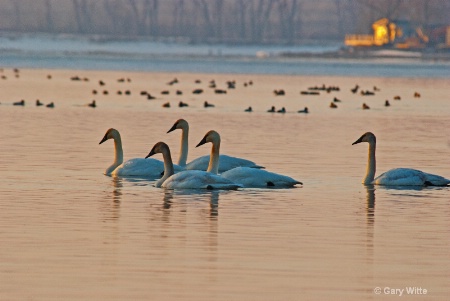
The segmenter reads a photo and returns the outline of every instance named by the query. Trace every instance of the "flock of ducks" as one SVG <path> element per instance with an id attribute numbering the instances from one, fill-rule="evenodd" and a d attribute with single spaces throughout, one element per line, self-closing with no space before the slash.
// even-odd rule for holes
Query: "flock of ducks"
<path id="1" fill-rule="evenodd" d="M 107 131 L 99 144 L 101 144 L 110 139 L 114 140 L 115 156 L 113 164 L 106 169 L 104 174 L 110 176 L 133 177 L 140 177 L 156 179 L 155 186 L 170 189 L 227 189 L 250 188 L 292 188 L 303 183 L 288 176 L 266 171 L 264 167 L 246 159 L 220 154 L 221 137 L 217 131 L 209 130 L 196 146 L 198 147 L 208 143 L 212 145 L 210 154 L 195 159 L 187 164 L 189 145 L 188 146 L 189 126 L 187 121 L 179 118 L 167 132 L 168 133 L 181 129 L 181 144 L 180 153 L 177 164 L 173 163 L 169 146 L 163 142 L 156 143 L 145 158 L 136 158 L 123 162 L 123 154 L 121 137 L 118 131 L 112 128 Z M 368 131 L 352 144 L 353 145 L 365 142 L 369 144 L 367 171 L 362 183 L 366 185 L 407 186 L 446 186 L 450 185 L 450 180 L 438 175 L 431 174 L 414 169 L 404 168 L 398 168 L 390 170 L 375 178 L 376 166 L 375 152 L 376 146 L 376 136 Z M 162 154 L 163 161 L 149 158 L 157 154 Z"/>
<path id="2" fill-rule="evenodd" d="M 55 108 L 55 104 L 53 101 L 49 103 L 45 104 L 39 99 L 36 99 L 35 104 L 36 107 L 42 107 L 44 106 L 48 108 Z M 20 99 L 22 100 L 14 102 L 11 104 L 14 106 L 19 106 L 23 107 L 26 105 L 26 101 L 24 99 Z M 14 77 L 16 78 L 20 78 L 20 71 L 17 67 L 13 69 Z M 81 78 L 77 76 L 73 77 L 71 77 L 71 80 L 82 81 L 89 81 L 89 79 L 87 78 Z M 94 100 L 90 103 L 86 104 L 86 106 L 94 108 L 97 106 L 95 100 Z M 3 74 L 0 78 L 3 80 L 7 80 L 8 78 L 7 76 Z M 54 77 L 50 74 L 48 74 L 46 78 L 50 80 Z M 104 81 L 99 81 L 100 86 L 101 85 L 105 85 Z M 4 69 L 0 68 L 0 73 L 3 73 Z"/>
<path id="3" fill-rule="evenodd" d="M 321 95 L 320 93 L 324 92 L 328 93 L 341 91 L 340 87 L 336 86 L 327 86 L 324 84 L 317 86 L 310 87 L 305 91 L 300 92 L 301 95 Z M 354 94 L 357 94 L 359 90 L 361 96 L 371 96 L 376 95 L 376 92 L 382 91 L 375 85 L 372 90 L 368 89 L 364 90 L 359 88 L 361 87 L 357 85 L 349 90 Z M 277 110 L 275 106 L 271 106 L 266 112 L 271 113 L 287 113 L 287 109 L 284 106 Z M 210 83 L 209 88 L 215 88 L 214 92 L 217 94 L 227 94 L 227 90 L 217 89 L 216 83 L 213 79 Z M 330 108 L 334 109 L 338 108 L 338 104 L 343 102 L 335 96 L 329 105 Z M 287 94 L 284 89 L 275 89 L 273 92 L 274 96 L 286 96 Z M 236 89 L 236 81 L 227 81 L 227 89 Z M 213 108 L 215 105 L 205 100 L 203 107 L 206 108 Z M 202 94 L 205 90 L 196 88 L 192 92 L 192 94 Z M 296 112 L 306 114 L 310 113 L 308 107 L 303 107 L 305 108 Z M 362 110 L 369 110 L 370 106 L 365 101 L 362 105 Z M 180 101 L 177 107 L 188 107 L 190 104 Z M 243 110 L 246 112 L 254 112 L 252 105 Z M 179 83 L 178 79 L 174 79 L 167 84 L 172 85 Z M 157 99 L 155 97 L 145 91 L 140 94 L 151 96 L 151 99 Z M 170 108 L 171 106 L 170 102 L 167 102 L 162 105 L 165 108 Z M 243 83 L 245 88 L 250 85 L 253 85 L 253 81 Z M 165 90 L 160 92 L 163 95 L 169 95 L 171 91 Z M 389 100 L 385 100 L 384 105 L 386 107 L 392 106 L 391 105 Z M 420 93 L 414 91 L 414 97 L 419 98 L 421 97 Z M 176 95 L 181 95 L 184 93 L 180 90 L 176 90 Z M 397 95 L 392 98 L 395 100 L 401 100 L 400 96 Z M 200 84 L 201 80 L 196 80 L 195 83 Z"/>
<path id="4" fill-rule="evenodd" d="M 321 95 L 321 93 L 329 94 L 333 92 L 340 92 L 341 88 L 337 86 L 328 86 L 323 84 L 319 86 L 312 86 L 303 91 L 299 91 L 301 95 Z M 227 89 L 220 89 L 215 80 L 210 80 L 208 88 L 213 89 L 215 94 L 225 94 L 229 91 L 236 88 L 237 84 L 235 80 L 229 80 L 225 82 Z M 362 96 L 372 96 L 382 90 L 376 86 L 370 89 L 362 89 L 358 84 L 349 90 L 354 94 L 358 94 Z M 104 95 L 109 95 L 110 91 L 106 89 L 107 83 L 103 80 L 98 80 L 98 84 L 101 89 L 94 89 L 91 91 L 93 95 L 103 94 Z M 288 111 L 284 106 L 278 109 L 274 105 L 265 111 L 271 113 L 287 113 Z M 342 100 L 334 97 L 328 107 L 332 109 L 337 109 Z M 89 78 L 76 75 L 69 78 L 71 81 L 90 82 Z M 144 90 L 139 93 L 148 100 L 154 100 L 159 98 Z M 282 97 L 288 95 L 284 89 L 274 89 L 273 94 L 277 97 Z M 183 95 L 183 91 L 177 89 L 176 91 L 164 90 L 159 92 L 162 95 L 170 95 L 172 91 L 177 95 Z M 50 108 L 54 108 L 56 103 L 52 102 L 44 105 L 38 98 L 35 106 L 44 106 Z M 132 95 L 131 90 L 130 89 L 117 90 L 116 95 Z M 203 108 L 216 108 L 215 104 L 208 101 L 203 101 Z M 175 78 L 165 83 L 171 87 L 180 83 L 179 79 Z M 205 88 L 196 88 L 190 92 L 195 95 L 204 93 Z M 132 79 L 123 77 L 116 80 L 119 83 L 131 83 Z M 95 99 L 83 106 L 94 108 L 98 107 Z M 183 101 L 179 101 L 177 106 L 181 108 L 189 107 L 188 103 Z M 308 106 L 303 109 L 296 111 L 297 113 L 306 114 L 310 113 Z M 25 100 L 21 100 L 13 103 L 14 106 L 25 106 Z M 365 102 L 361 106 L 362 110 L 369 110 L 372 108 Z M 172 108 L 171 102 L 166 102 L 162 104 L 162 108 Z M 253 80 L 242 83 L 244 87 L 253 86 Z M 13 71 L 16 78 L 20 78 L 20 70 L 16 68 Z M 248 106 L 244 111 L 250 113 L 255 111 L 252 106 Z M 419 98 L 422 96 L 418 91 L 413 93 L 414 98 Z M 392 105 L 389 100 L 385 100 L 384 106 L 388 107 Z M 401 100 L 400 95 L 395 95 L 392 100 Z M 202 84 L 201 80 L 194 80 L 196 85 Z M 52 75 L 48 74 L 46 78 L 53 79 Z M 2 75 L 2 79 L 7 79 L 6 75 Z"/>
<path id="5" fill-rule="evenodd" d="M 17 102 L 13 102 L 13 106 L 25 106 L 25 100 L 21 99 L 23 100 Z M 51 102 L 47 104 L 46 103 L 45 107 L 50 108 L 54 108 L 55 106 L 54 102 Z M 36 101 L 36 105 L 37 107 L 44 106 L 44 102 L 43 104 L 38 98 Z"/>

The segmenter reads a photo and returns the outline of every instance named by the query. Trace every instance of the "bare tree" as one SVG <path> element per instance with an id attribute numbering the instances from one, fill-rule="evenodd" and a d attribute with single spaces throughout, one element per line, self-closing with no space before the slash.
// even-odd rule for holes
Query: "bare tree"
<path id="1" fill-rule="evenodd" d="M 92 32 L 94 29 L 93 27 L 92 16 L 95 10 L 95 1 L 88 2 L 88 0 L 72 0 L 73 8 L 74 8 L 77 27 L 78 32 L 83 34 Z"/>
<path id="2" fill-rule="evenodd" d="M 342 38 L 345 33 L 362 32 L 370 33 L 371 23 L 380 18 L 398 19 L 402 18 L 428 27 L 450 24 L 450 0 L 316 0 L 312 1 L 300 0 L 127 0 L 0 0 L 0 30 L 64 32 L 119 34 L 132 34 L 144 36 L 170 36 L 183 37 L 197 41 L 203 40 L 218 41 L 239 41 L 247 43 L 256 43 L 282 41 L 288 43 L 296 43 L 300 37 L 306 36 L 317 38 L 337 37 Z"/>
<path id="3" fill-rule="evenodd" d="M 181 36 L 186 34 L 185 17 L 185 1 L 183 0 L 176 0 L 173 5 L 172 30 L 173 34 L 177 36 Z"/>
<path id="4" fill-rule="evenodd" d="M 265 31 L 272 9 L 275 0 L 251 0 L 251 16 L 252 42 L 258 43 L 263 41 Z"/>
<path id="5" fill-rule="evenodd" d="M 362 0 L 364 1 L 360 1 L 360 4 L 364 6 L 364 7 L 377 14 L 377 18 L 380 17 L 385 17 L 389 19 L 393 19 L 397 17 L 398 17 L 399 9 L 401 6 L 404 0 Z"/>
<path id="6" fill-rule="evenodd" d="M 22 16 L 21 12 L 21 8 L 20 3 L 19 1 L 11 0 L 10 0 L 11 4 L 12 4 L 14 9 L 15 23 L 15 27 L 19 30 L 23 29 L 22 28 L 22 20 L 21 16 Z"/>
<path id="7" fill-rule="evenodd" d="M 407 3 L 409 10 L 409 14 L 410 20 L 422 25 L 426 28 L 434 25 L 448 25 L 450 22 L 450 14 L 448 13 L 450 9 L 450 1 L 434 0 L 411 0 Z"/>
<path id="8" fill-rule="evenodd" d="M 199 8 L 203 15 L 204 22 L 205 22 L 204 26 L 206 34 L 206 37 L 210 39 L 210 38 L 214 37 L 214 26 L 212 21 L 210 9 L 209 4 L 210 3 L 205 0 L 195 0 L 194 2 L 197 7 L 199 7 Z"/>
<path id="9" fill-rule="evenodd" d="M 336 8 L 337 24 L 338 33 L 343 33 L 345 32 L 343 23 L 345 19 L 344 14 L 343 4 L 341 3 L 344 1 L 338 0 L 334 0 L 334 4 Z"/>
<path id="10" fill-rule="evenodd" d="M 158 36 L 159 34 L 159 24 L 158 20 L 159 12 L 159 0 L 152 0 L 152 1 L 151 5 L 150 2 L 147 7 L 148 7 L 149 18 L 150 20 L 150 25 L 151 35 L 154 36 Z"/>
<path id="11" fill-rule="evenodd" d="M 128 3 L 130 7 L 133 14 L 133 19 L 135 22 L 135 32 L 139 35 L 145 35 L 147 32 L 147 21 L 148 15 L 146 11 L 147 5 L 149 0 L 143 0 L 146 2 L 141 2 L 137 0 L 128 0 Z M 137 2 L 139 2 L 143 5 L 138 5 L 140 4 Z"/>
<path id="12" fill-rule="evenodd" d="M 247 0 L 237 0 L 236 5 L 235 15 L 238 16 L 238 26 L 239 38 L 244 40 L 247 36 L 247 33 L 246 18 L 249 6 L 249 1 Z"/>
<path id="13" fill-rule="evenodd" d="M 119 35 L 135 33 L 135 22 L 133 18 L 133 14 L 130 8 L 127 3 L 120 0 L 104 0 L 102 8 L 104 16 L 101 23 L 103 24 L 106 33 L 111 34 L 115 34 Z"/>
<path id="14" fill-rule="evenodd" d="M 296 18 L 298 14 L 298 0 L 278 0 L 277 5 L 279 16 L 280 38 L 284 41 L 289 44 L 293 44 L 295 36 L 296 30 L 297 25 Z"/>
<path id="15" fill-rule="evenodd" d="M 223 0 L 216 0 L 215 3 L 215 14 L 217 22 L 216 23 L 216 30 L 215 30 L 217 38 L 219 41 L 223 41 L 223 13 L 224 15 L 223 8 L 224 10 Z"/>
<path id="16" fill-rule="evenodd" d="M 54 29 L 54 24 L 52 8 L 51 0 L 45 0 L 46 14 L 46 30 L 50 32 L 54 32 L 55 28 Z"/>

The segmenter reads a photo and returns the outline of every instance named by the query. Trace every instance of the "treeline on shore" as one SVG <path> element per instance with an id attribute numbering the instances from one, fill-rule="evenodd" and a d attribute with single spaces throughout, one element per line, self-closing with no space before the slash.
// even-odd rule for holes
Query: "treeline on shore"
<path id="1" fill-rule="evenodd" d="M 133 38 L 144 37 L 157 39 L 162 38 L 184 39 L 191 42 L 248 43 L 278 43 L 293 44 L 303 40 L 342 40 L 347 33 L 370 33 L 372 22 L 382 17 L 407 20 L 423 25 L 440 24 L 450 24 L 450 1 L 432 0 L 285 0 L 99 0 L 0 0 L 0 30 L 4 32 L 35 32 L 102 35 L 120 38 Z"/>

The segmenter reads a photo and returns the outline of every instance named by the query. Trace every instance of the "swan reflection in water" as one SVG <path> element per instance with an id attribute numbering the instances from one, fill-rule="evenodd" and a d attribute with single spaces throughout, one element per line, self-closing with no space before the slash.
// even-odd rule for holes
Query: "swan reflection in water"
<path id="1" fill-rule="evenodd" d="M 369 274 L 373 274 L 374 260 L 374 243 L 375 229 L 374 225 L 375 221 L 375 186 L 370 184 L 368 185 L 364 185 L 366 190 L 366 239 L 365 243 L 366 249 L 366 254 L 365 256 L 366 260 L 367 265 L 368 263 L 367 269 L 373 271 Z"/>
<path id="2" fill-rule="evenodd" d="M 392 195 L 405 196 L 414 196 L 410 192 L 416 191 L 420 191 L 426 189 L 446 189 L 442 187 L 436 187 L 414 186 L 382 186 L 378 185 L 375 189 L 375 185 L 371 184 L 364 185 L 366 192 L 366 209 L 367 223 L 373 226 L 375 219 L 375 193 L 376 189 L 380 189 L 395 193 Z"/>
<path id="3" fill-rule="evenodd" d="M 113 195 L 113 202 L 116 204 L 120 204 L 121 199 L 122 195 L 122 191 L 123 185 L 122 179 L 117 177 L 112 177 L 112 184 L 114 188 L 112 193 Z"/>
<path id="4" fill-rule="evenodd" d="M 111 177 L 111 182 L 107 185 L 111 187 L 105 191 L 105 197 L 101 198 L 100 203 L 99 201 L 100 210 L 102 217 L 103 221 L 117 221 L 120 216 L 120 209 L 123 192 L 122 193 L 123 183 L 123 179 L 116 177 Z"/>
<path id="5" fill-rule="evenodd" d="M 375 216 L 375 189 L 374 185 L 369 184 L 371 185 L 365 185 L 366 191 L 366 210 L 367 222 L 372 225 L 374 224 Z"/>
<path id="6" fill-rule="evenodd" d="M 181 190 L 173 190 L 165 189 L 163 192 L 163 203 L 160 212 L 160 217 L 163 224 L 160 225 L 165 241 L 175 239 L 184 243 L 194 239 L 203 246 L 202 251 L 209 262 L 216 262 L 218 259 L 218 232 L 219 198 L 220 194 L 229 193 L 228 191 L 224 191 L 214 190 L 206 191 L 202 189 L 195 190 L 191 189 Z M 195 239 L 192 236 L 191 231 L 196 231 Z M 216 269 L 216 265 L 212 265 L 210 269 Z M 206 206 L 205 202 L 209 202 L 209 206 Z M 196 230 L 201 229 L 201 231 Z"/>
<path id="7" fill-rule="evenodd" d="M 163 197 L 163 204 L 162 208 L 166 211 L 171 209 L 173 205 L 177 203 L 177 201 L 184 203 L 191 202 L 199 202 L 208 201 L 210 206 L 208 214 L 210 219 L 217 219 L 218 215 L 219 201 L 219 197 L 220 193 L 225 193 L 228 191 L 215 190 L 191 189 L 181 190 L 177 190 L 165 189 Z"/>

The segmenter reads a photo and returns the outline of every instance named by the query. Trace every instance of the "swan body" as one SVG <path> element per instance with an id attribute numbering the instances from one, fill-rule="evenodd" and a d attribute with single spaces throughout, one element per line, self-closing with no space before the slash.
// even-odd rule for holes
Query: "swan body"
<path id="1" fill-rule="evenodd" d="M 234 182 L 240 184 L 244 187 L 251 188 L 262 188 L 266 187 L 281 188 L 286 188 L 293 187 L 297 184 L 302 184 L 302 183 L 288 176 L 282 175 L 264 170 L 245 167 L 238 167 L 227 171 L 221 174 L 221 176 Z"/>
<path id="2" fill-rule="evenodd" d="M 159 178 L 164 170 L 164 163 L 158 160 L 154 159 L 148 160 L 141 158 L 136 158 L 123 162 L 123 151 L 120 133 L 112 128 L 107 131 L 102 139 L 99 144 L 101 144 L 106 141 L 110 139 L 114 139 L 115 153 L 115 158 L 113 164 L 105 170 L 104 174 L 110 176 L 127 176 L 155 178 Z M 182 170 L 182 167 L 176 166 L 176 171 Z"/>
<path id="3" fill-rule="evenodd" d="M 181 129 L 182 131 L 181 143 L 180 156 L 178 160 L 178 165 L 183 167 L 187 170 L 201 170 L 205 171 L 208 167 L 210 160 L 210 156 L 208 155 L 200 157 L 194 160 L 187 164 L 188 148 L 189 125 L 187 121 L 183 119 L 178 119 L 174 124 L 170 130 L 167 133 L 171 132 L 177 129 Z M 225 155 L 219 155 L 219 163 L 220 161 L 218 172 L 223 172 L 232 169 L 236 167 L 242 166 L 260 169 L 265 167 L 256 164 L 252 161 L 236 157 Z"/>
<path id="4" fill-rule="evenodd" d="M 438 175 L 431 174 L 414 169 L 406 168 L 400 168 L 392 169 L 375 178 L 376 166 L 375 149 L 376 151 L 376 138 L 374 134 L 368 131 L 352 144 L 352 145 L 364 142 L 369 142 L 369 147 L 368 164 L 365 178 L 363 180 L 362 184 L 373 184 L 391 186 L 446 186 L 450 184 L 450 180 Z"/>
<path id="5" fill-rule="evenodd" d="M 228 189 L 236 189 L 242 187 L 242 186 L 235 183 L 218 175 L 213 174 L 205 171 L 197 170 L 187 170 L 173 175 L 162 183 L 161 187 L 169 189 Z"/>
<path id="6" fill-rule="evenodd" d="M 109 173 L 105 172 L 105 175 L 118 176 L 128 176 L 143 177 L 156 178 L 160 177 L 164 170 L 164 166 L 162 162 L 157 160 L 146 160 L 142 158 L 134 158 L 124 162 L 118 166 L 112 171 Z"/>
<path id="7" fill-rule="evenodd" d="M 260 169 L 265 167 L 257 165 L 252 161 L 226 155 L 219 155 L 219 167 L 218 172 L 221 173 L 225 172 L 225 171 L 233 169 L 237 167 L 248 167 L 252 169 Z M 206 170 L 208 167 L 210 159 L 210 155 L 206 155 L 195 159 L 186 165 L 186 170 Z"/>
<path id="8" fill-rule="evenodd" d="M 164 174 L 162 178 L 156 182 L 155 186 L 170 189 L 236 189 L 242 186 L 236 184 L 229 180 L 215 174 L 209 172 L 197 170 L 190 170 L 182 171 L 174 175 L 174 170 L 169 147 L 163 142 L 158 142 L 146 157 L 147 158 L 157 153 L 162 153 L 164 160 Z"/>
<path id="9" fill-rule="evenodd" d="M 442 176 L 426 173 L 419 170 L 412 169 L 406 168 L 396 168 L 388 171 L 382 174 L 373 180 L 373 184 L 381 185 L 402 186 L 444 186 L 449 184 L 450 180 L 446 179 Z"/>
<path id="10" fill-rule="evenodd" d="M 221 174 L 222 177 L 248 188 L 253 187 L 253 188 L 262 187 L 292 187 L 296 184 L 303 184 L 289 177 L 270 172 L 264 170 L 246 167 L 237 167 Z M 214 131 L 209 131 L 197 146 L 197 147 L 208 142 L 212 143 L 211 158 L 207 171 L 217 174 L 218 173 L 220 141 L 220 135 Z"/>

